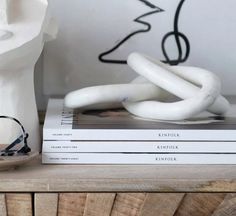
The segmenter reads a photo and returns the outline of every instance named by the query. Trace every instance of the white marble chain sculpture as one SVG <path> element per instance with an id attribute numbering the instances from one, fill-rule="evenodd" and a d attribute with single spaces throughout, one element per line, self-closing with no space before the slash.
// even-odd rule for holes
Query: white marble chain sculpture
<path id="1" fill-rule="evenodd" d="M 206 110 L 217 115 L 222 115 L 227 112 L 230 106 L 229 102 L 224 97 L 220 95 L 221 87 L 221 81 L 214 73 L 197 67 L 177 66 L 169 66 L 142 54 L 138 53 L 131 53 L 128 58 L 128 65 L 136 72 L 141 75 L 129 84 L 122 84 L 98 86 L 90 87 L 71 92 L 65 96 L 65 105 L 70 108 L 96 109 L 107 108 L 111 108 L 117 103 L 122 104 L 124 108 L 134 115 L 147 119 L 158 120 L 176 121 L 188 119 L 201 113 Z M 164 101 L 170 93 L 182 99 L 181 101 L 168 103 Z"/>
<path id="2" fill-rule="evenodd" d="M 45 42 L 55 39 L 57 34 L 57 25 L 54 20 L 50 15 L 48 1 L 46 0 L 0 0 L 0 90 L 0 115 L 13 117 L 21 122 L 25 129 L 29 134 L 29 143 L 33 151 L 38 151 L 41 149 L 40 128 L 38 120 L 38 116 L 35 98 L 34 85 L 34 67 L 42 51 Z M 14 124 L 8 125 L 2 122 L 0 123 L 0 143 L 11 143 L 12 140 L 18 132 L 19 128 Z"/>

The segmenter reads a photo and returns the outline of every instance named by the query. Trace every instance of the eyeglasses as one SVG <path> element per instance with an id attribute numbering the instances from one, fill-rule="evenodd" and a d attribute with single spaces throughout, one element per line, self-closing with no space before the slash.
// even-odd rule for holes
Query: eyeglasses
<path id="1" fill-rule="evenodd" d="M 0 150 L 0 156 L 11 156 L 20 155 L 24 155 L 28 154 L 31 150 L 27 143 L 27 140 L 29 136 L 26 132 L 23 126 L 20 121 L 15 118 L 7 116 L 0 116 L 0 119 L 8 119 L 15 122 L 20 126 L 22 133 L 21 135 L 17 137 L 14 141 L 5 148 L 2 150 Z M 18 147 L 23 141 L 23 147 L 21 147 L 17 149 L 16 147 Z"/>

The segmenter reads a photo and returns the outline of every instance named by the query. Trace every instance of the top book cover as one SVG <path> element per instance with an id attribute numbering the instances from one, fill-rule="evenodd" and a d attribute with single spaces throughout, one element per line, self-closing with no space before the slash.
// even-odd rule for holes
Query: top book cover
<path id="1" fill-rule="evenodd" d="M 125 109 L 97 110 L 82 111 L 69 109 L 64 107 L 63 99 L 50 99 L 48 105 L 44 127 L 44 140 L 124 140 L 135 140 L 139 141 L 144 140 L 175 140 L 180 141 L 184 140 L 225 141 L 236 141 L 236 105 L 232 105 L 231 109 L 226 116 L 215 116 L 206 112 L 201 115 L 191 119 L 183 121 L 172 122 L 143 119 L 130 114 Z"/>

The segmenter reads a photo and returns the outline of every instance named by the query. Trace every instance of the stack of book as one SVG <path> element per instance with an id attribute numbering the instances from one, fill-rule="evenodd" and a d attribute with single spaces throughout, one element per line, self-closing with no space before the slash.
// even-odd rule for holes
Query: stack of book
<path id="1" fill-rule="evenodd" d="M 88 111 L 80 112 L 76 110 L 67 109 L 63 105 L 63 99 L 50 99 L 47 110 L 44 128 L 42 157 L 44 164 L 236 164 L 236 105 L 232 105 L 232 109 L 227 115 L 227 117 L 220 117 L 211 115 L 200 117 L 186 121 L 180 122 L 164 122 L 145 120 L 129 114 L 124 110 L 112 110 Z"/>

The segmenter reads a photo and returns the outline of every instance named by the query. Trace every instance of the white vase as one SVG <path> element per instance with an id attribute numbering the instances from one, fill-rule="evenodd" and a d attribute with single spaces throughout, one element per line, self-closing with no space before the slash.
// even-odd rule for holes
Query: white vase
<path id="1" fill-rule="evenodd" d="M 34 88 L 34 67 L 42 51 L 45 42 L 55 37 L 57 31 L 55 24 L 48 13 L 48 4 L 46 0 L 20 0 L 14 1 L 0 0 L 0 6 L 8 4 L 6 14 L 8 17 L 7 21 L 0 23 L 0 115 L 4 115 L 13 117 L 19 120 L 23 125 L 29 136 L 28 142 L 33 151 L 38 151 L 40 148 L 40 140 L 39 125 Z M 14 126 L 10 128 L 0 123 L 0 143 L 10 143 L 16 134 L 18 129 Z"/>

